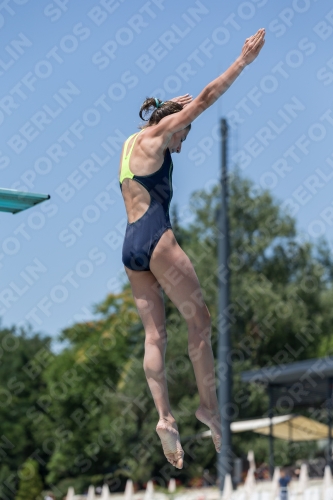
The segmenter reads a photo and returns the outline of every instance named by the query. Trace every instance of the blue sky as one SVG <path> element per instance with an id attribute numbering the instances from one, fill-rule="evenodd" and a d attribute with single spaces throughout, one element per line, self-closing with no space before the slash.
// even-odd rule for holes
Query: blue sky
<path id="1" fill-rule="evenodd" d="M 237 163 L 245 175 L 253 180 L 256 186 L 267 188 L 295 215 L 300 233 L 315 241 L 323 235 L 333 247 L 333 96 L 333 8 L 328 0 L 259 0 L 224 2 L 201 0 L 152 0 L 148 1 L 108 0 L 75 2 L 71 0 L 8 0 L 0 5 L 0 26 L 2 45 L 0 52 L 1 95 L 0 100 L 0 161 L 1 187 L 51 194 L 51 200 L 17 215 L 1 214 L 0 261 L 0 314 L 3 326 L 32 324 L 33 329 L 53 336 L 79 319 L 91 317 L 93 305 L 103 300 L 108 292 L 118 291 L 126 279 L 121 260 L 121 252 L 126 215 L 118 184 L 118 162 L 122 140 L 136 131 L 140 122 L 138 111 L 147 95 L 168 99 L 188 92 L 195 96 L 234 61 L 239 54 L 245 39 L 262 27 L 266 28 L 266 43 L 258 59 L 245 70 L 223 97 L 196 120 L 180 155 L 174 155 L 174 199 L 186 223 L 192 218 L 188 205 L 192 192 L 218 181 L 220 164 L 219 122 L 223 115 L 230 120 L 230 169 Z"/>

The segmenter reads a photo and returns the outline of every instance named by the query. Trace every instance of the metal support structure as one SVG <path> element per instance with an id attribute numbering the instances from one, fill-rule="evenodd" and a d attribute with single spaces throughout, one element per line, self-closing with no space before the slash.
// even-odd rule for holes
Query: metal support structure
<path id="1" fill-rule="evenodd" d="M 218 466 L 219 486 L 222 491 L 226 474 L 231 474 L 233 462 L 231 429 L 230 425 L 232 420 L 231 395 L 232 375 L 229 355 L 231 347 L 230 332 L 230 321 L 227 313 L 229 305 L 230 272 L 228 267 L 229 249 L 228 195 L 227 158 L 228 125 L 225 119 L 221 119 L 222 148 L 222 162 L 220 208 L 218 220 L 218 228 L 219 232 L 218 243 L 218 314 L 218 378 L 219 382 L 218 393 L 219 405 L 222 422 L 222 448 L 221 452 L 218 456 Z"/>
<path id="2" fill-rule="evenodd" d="M 269 384 L 268 388 L 269 398 L 269 413 L 270 423 L 269 444 L 269 470 L 271 478 L 273 478 L 274 470 L 275 466 L 274 459 L 274 446 L 273 425 L 273 417 L 274 413 L 273 408 L 274 408 L 273 397 L 273 386 Z"/>
<path id="3" fill-rule="evenodd" d="M 332 471 L 332 404 L 333 400 L 332 402 L 333 393 L 332 395 L 333 385 L 333 378 L 329 377 L 327 380 L 328 386 L 327 408 L 328 427 L 329 431 L 328 440 L 328 458 L 327 463 L 330 467 Z"/>
<path id="4" fill-rule="evenodd" d="M 292 465 L 293 461 L 293 429 L 292 427 L 291 420 L 289 420 L 288 425 L 288 457 L 289 465 Z"/>

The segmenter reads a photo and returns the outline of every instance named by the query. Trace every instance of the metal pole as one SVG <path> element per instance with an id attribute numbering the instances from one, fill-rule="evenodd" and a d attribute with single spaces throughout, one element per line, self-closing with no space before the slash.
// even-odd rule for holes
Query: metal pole
<path id="1" fill-rule="evenodd" d="M 292 429 L 292 420 L 289 420 L 288 423 L 289 438 L 288 443 L 288 455 L 289 463 L 291 466 L 293 462 L 292 451 L 292 442 L 293 438 Z"/>
<path id="2" fill-rule="evenodd" d="M 329 431 L 328 440 L 328 464 L 332 471 L 332 391 L 333 381 L 332 377 L 329 377 L 327 381 L 328 381 L 328 398 L 327 402 L 328 418 L 328 427 Z"/>
<path id="3" fill-rule="evenodd" d="M 228 129 L 226 120 L 222 118 L 221 123 L 222 145 L 222 160 L 220 210 L 218 220 L 219 235 L 218 240 L 218 309 L 219 313 L 218 322 L 218 378 L 219 382 L 218 393 L 219 405 L 222 422 L 222 448 L 221 452 L 218 456 L 218 464 L 219 486 L 222 491 L 226 474 L 231 474 L 233 461 L 232 450 L 231 428 L 230 427 L 232 415 L 231 406 L 231 389 L 232 377 L 231 366 L 229 355 L 231 347 L 230 334 L 230 321 L 228 316 L 229 298 L 229 289 L 230 273 L 228 265 L 229 251 L 229 233 L 228 210 L 227 167 L 227 151 Z"/>
<path id="4" fill-rule="evenodd" d="M 272 385 L 268 385 L 269 397 L 269 413 L 270 423 L 269 444 L 269 465 L 270 475 L 272 479 L 273 477 L 275 464 L 274 463 L 274 446 L 273 425 L 273 389 Z"/>

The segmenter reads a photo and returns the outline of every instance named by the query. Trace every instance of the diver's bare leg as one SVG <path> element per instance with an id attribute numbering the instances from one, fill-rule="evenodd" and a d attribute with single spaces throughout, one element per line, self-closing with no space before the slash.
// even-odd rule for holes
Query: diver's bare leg
<path id="1" fill-rule="evenodd" d="M 155 405 L 159 414 L 159 420 L 157 424 L 156 431 L 160 438 L 165 456 L 171 464 L 180 469 L 183 467 L 183 459 L 184 453 L 181 446 L 179 434 L 176 422 L 172 414 L 168 394 L 167 383 L 165 371 L 165 354 L 167 342 L 167 335 L 165 325 L 165 315 L 162 290 L 153 274 L 149 271 L 138 272 L 129 270 L 125 268 L 131 284 L 134 299 L 139 313 L 145 329 L 145 344 L 144 369 L 147 381 L 154 400 Z"/>

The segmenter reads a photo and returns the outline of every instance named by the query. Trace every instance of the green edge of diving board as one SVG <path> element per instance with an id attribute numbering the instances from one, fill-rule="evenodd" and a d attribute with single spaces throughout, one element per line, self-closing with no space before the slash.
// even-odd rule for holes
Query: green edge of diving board
<path id="1" fill-rule="evenodd" d="M 9 212 L 14 214 L 32 207 L 37 204 L 50 199 L 50 195 L 41 194 L 35 193 L 31 193 L 8 189 L 0 188 L 0 212 Z"/>

